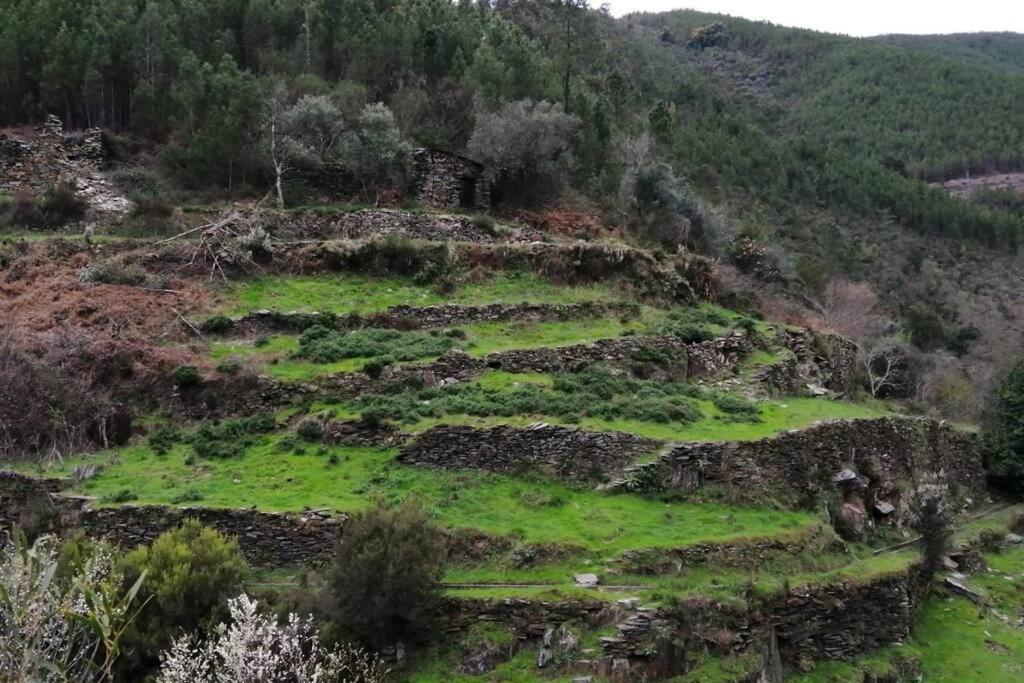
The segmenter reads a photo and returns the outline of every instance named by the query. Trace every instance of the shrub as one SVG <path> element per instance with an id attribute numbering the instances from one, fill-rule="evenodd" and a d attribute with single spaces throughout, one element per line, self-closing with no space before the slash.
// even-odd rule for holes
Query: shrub
<path id="1" fill-rule="evenodd" d="M 471 223 L 483 233 L 492 237 L 498 236 L 499 232 L 495 221 L 491 216 L 484 214 L 476 214 L 471 219 Z"/>
<path id="2" fill-rule="evenodd" d="M 680 324 L 666 328 L 664 333 L 676 336 L 688 343 L 697 343 L 709 341 L 715 337 L 707 328 L 691 323 Z"/>
<path id="3" fill-rule="evenodd" d="M 159 427 L 148 436 L 148 442 L 153 452 L 159 455 L 163 455 L 170 451 L 176 443 L 180 443 L 183 439 L 181 431 L 174 427 Z"/>
<path id="4" fill-rule="evenodd" d="M 230 681 L 234 683 L 296 683 L 342 681 L 349 683 L 382 683 L 389 671 L 378 657 L 351 646 L 328 648 L 321 644 L 317 628 L 311 617 L 303 619 L 291 613 L 282 625 L 275 617 L 259 614 L 257 602 L 244 594 L 228 601 L 231 626 L 222 623 L 212 630 L 210 639 L 201 645 L 192 634 L 177 637 L 170 650 L 162 655 L 162 669 L 157 683 L 213 683 L 217 681 Z"/>
<path id="5" fill-rule="evenodd" d="M 217 334 L 227 332 L 234 328 L 234 321 L 229 317 L 222 315 L 216 315 L 204 320 L 199 326 L 200 331 L 206 334 Z"/>
<path id="6" fill-rule="evenodd" d="M 759 408 L 755 403 L 740 397 L 729 394 L 719 394 L 713 397 L 713 402 L 716 407 L 736 421 L 755 422 L 760 422 Z"/>
<path id="7" fill-rule="evenodd" d="M 187 502 L 197 502 L 203 500 L 203 495 L 194 489 L 189 489 L 175 496 L 171 500 L 171 504 L 179 504 Z"/>
<path id="8" fill-rule="evenodd" d="M 347 522 L 328 574 L 328 604 L 339 627 L 368 645 L 378 647 L 429 633 L 432 618 L 440 597 L 439 583 L 443 575 L 446 555 L 444 537 L 429 521 L 425 513 L 413 504 L 407 503 L 393 510 L 378 506 L 356 514 Z"/>
<path id="9" fill-rule="evenodd" d="M 57 185 L 45 194 L 39 204 L 48 227 L 59 227 L 73 221 L 81 219 L 85 214 L 88 207 L 87 202 L 78 195 L 74 187 L 68 184 L 62 183 Z"/>
<path id="10" fill-rule="evenodd" d="M 200 384 L 202 380 L 201 375 L 197 367 L 193 365 L 182 365 L 175 369 L 173 375 L 175 384 L 182 389 L 188 389 L 196 387 Z"/>
<path id="11" fill-rule="evenodd" d="M 295 355 L 317 363 L 330 363 L 349 358 L 374 358 L 387 356 L 396 361 L 409 361 L 427 357 L 444 355 L 455 344 L 450 337 L 426 332 L 404 332 L 390 329 L 366 328 L 345 332 L 331 329 L 321 325 L 315 325 L 304 332 L 299 341 L 300 347 Z"/>
<path id="12" fill-rule="evenodd" d="M 373 359 L 364 364 L 362 371 L 372 379 L 378 379 L 383 373 L 386 368 L 394 364 L 394 359 L 389 356 Z"/>
<path id="13" fill-rule="evenodd" d="M 122 631 L 133 616 L 134 585 L 122 592 L 111 549 L 103 544 L 77 542 L 60 546 L 54 537 L 44 536 L 30 545 L 16 527 L 0 553 L 0 672 L 2 681 L 74 681 L 113 680 L 113 668 L 118 657 Z"/>
<path id="14" fill-rule="evenodd" d="M 272 431 L 276 425 L 272 415 L 256 415 L 250 417 L 213 422 L 203 424 L 189 439 L 195 455 L 203 458 L 222 459 L 242 456 L 247 448 L 255 442 L 256 435 Z"/>
<path id="15" fill-rule="evenodd" d="M 136 264 L 128 264 L 121 260 L 115 258 L 95 262 L 81 269 L 78 274 L 80 282 L 87 283 L 97 283 L 128 286 L 141 286 L 146 284 L 148 280 L 148 275 L 142 267 Z"/>
<path id="16" fill-rule="evenodd" d="M 15 344 L 16 334 L 0 342 L 0 451 L 1 455 L 53 452 L 70 453 L 97 439 L 100 427 L 114 409 L 105 389 L 86 380 L 86 373 L 76 371 L 83 359 L 80 342 L 58 335 L 53 338 L 43 359 Z"/>
<path id="17" fill-rule="evenodd" d="M 216 371 L 222 374 L 233 375 L 237 374 L 242 369 L 239 361 L 231 359 L 233 360 L 227 360 L 220 363 L 216 366 Z"/>
<path id="18" fill-rule="evenodd" d="M 162 534 L 149 546 L 140 547 L 126 556 L 120 564 L 127 586 L 146 574 L 137 600 L 144 606 L 126 635 L 126 656 L 124 661 L 123 680 L 140 680 L 143 673 L 157 663 L 157 654 L 169 646 L 173 638 L 183 630 L 191 631 L 208 627 L 227 616 L 227 599 L 240 593 L 242 580 L 246 571 L 246 563 L 237 542 L 193 520 L 186 520 L 180 527 Z"/>
<path id="19" fill-rule="evenodd" d="M 105 500 L 105 502 L 114 503 L 124 503 L 137 500 L 138 496 L 135 492 L 129 489 L 122 489 L 117 492 L 109 496 Z"/>
<path id="20" fill-rule="evenodd" d="M 308 418 L 302 420 L 299 424 L 296 430 L 298 436 L 307 441 L 320 441 L 324 436 L 324 426 L 319 420 Z"/>

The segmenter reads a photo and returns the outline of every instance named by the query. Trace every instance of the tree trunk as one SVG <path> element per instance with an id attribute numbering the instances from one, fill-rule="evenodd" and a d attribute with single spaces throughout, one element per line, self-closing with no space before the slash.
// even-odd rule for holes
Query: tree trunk
<path id="1" fill-rule="evenodd" d="M 281 210 L 285 208 L 285 204 L 283 194 L 282 181 L 283 169 L 281 165 L 275 163 L 275 186 L 278 202 L 278 206 Z"/>

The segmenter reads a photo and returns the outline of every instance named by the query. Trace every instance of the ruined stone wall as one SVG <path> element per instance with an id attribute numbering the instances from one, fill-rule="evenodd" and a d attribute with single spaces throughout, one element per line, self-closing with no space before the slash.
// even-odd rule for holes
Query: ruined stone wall
<path id="1" fill-rule="evenodd" d="M 858 346 L 852 341 L 835 334 L 820 334 L 804 329 L 795 330 L 786 328 L 779 334 L 779 341 L 794 353 L 797 365 L 786 367 L 797 374 L 804 383 L 816 384 L 839 393 L 850 393 L 856 388 L 857 378 L 857 360 Z"/>
<path id="2" fill-rule="evenodd" d="M 639 457 L 652 454 L 661 444 L 657 441 L 626 433 L 610 432 L 589 432 L 574 428 L 540 424 L 526 429 L 503 426 L 487 429 L 458 425 L 442 425 L 429 429 L 401 451 L 397 459 L 407 465 L 458 469 L 481 469 L 502 473 L 514 473 L 529 469 L 540 471 L 562 480 L 584 483 L 597 483 L 605 480 Z"/>
<path id="3" fill-rule="evenodd" d="M 484 178 L 482 166 L 468 159 L 436 150 L 426 149 L 417 149 L 413 155 L 414 179 L 413 188 L 414 196 L 429 206 L 450 209 L 459 207 L 484 210 L 489 208 L 491 203 L 489 182 Z"/>
<path id="4" fill-rule="evenodd" d="M 24 193 L 34 196 L 40 196 L 59 183 L 69 184 L 87 201 L 90 207 L 99 212 L 117 214 L 126 212 L 131 206 L 130 201 L 111 183 L 99 173 L 99 167 L 106 155 L 101 131 L 93 128 L 65 139 L 61 120 L 51 114 L 37 130 L 31 141 L 23 142 L 0 138 L 0 190 L 11 194 Z"/>

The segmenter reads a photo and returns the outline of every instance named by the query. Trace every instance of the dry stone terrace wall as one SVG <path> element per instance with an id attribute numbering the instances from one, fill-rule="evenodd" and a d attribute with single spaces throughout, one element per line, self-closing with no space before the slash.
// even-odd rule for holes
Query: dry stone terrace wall
<path id="1" fill-rule="evenodd" d="M 285 313 L 267 310 L 254 311 L 238 319 L 226 320 L 222 318 L 211 319 L 218 326 L 207 331 L 217 334 L 250 334 L 270 331 L 299 332 L 318 324 L 341 330 L 364 327 L 401 328 L 440 328 L 481 322 L 522 320 L 529 321 L 563 321 L 590 318 L 636 315 L 639 307 L 630 303 L 595 303 L 576 304 L 541 304 L 529 303 L 513 304 L 497 303 L 481 305 L 464 305 L 448 304 L 424 307 L 403 305 L 393 306 L 379 313 L 368 315 L 341 315 L 317 312 L 307 313 Z"/>
<path id="2" fill-rule="evenodd" d="M 562 347 L 514 350 L 491 354 L 483 358 L 488 366 L 511 372 L 552 372 L 576 369 L 597 363 L 618 364 L 632 362 L 643 352 L 659 351 L 685 365 L 688 377 L 715 373 L 733 366 L 751 349 L 745 334 L 735 333 L 728 336 L 705 342 L 691 343 L 674 336 L 637 336 L 598 340 L 592 344 L 581 344 Z"/>
<path id="3" fill-rule="evenodd" d="M 379 389 L 383 383 L 415 379 L 428 387 L 468 380 L 491 369 L 501 369 L 512 372 L 546 372 L 578 369 L 599 363 L 614 365 L 633 362 L 635 354 L 644 349 L 659 349 L 675 360 L 692 375 L 720 372 L 740 361 L 748 347 L 745 336 L 734 335 L 705 342 L 687 343 L 675 336 L 634 336 L 602 340 L 590 345 L 583 344 L 560 347 L 496 352 L 482 357 L 474 357 L 461 352 L 454 352 L 430 363 L 401 366 L 387 369 L 380 379 L 375 380 L 360 372 L 336 374 L 303 384 L 279 382 L 268 377 L 247 375 L 210 378 L 198 389 L 183 391 L 175 389 L 165 404 L 176 414 L 193 419 L 270 410 L 292 402 L 326 396 L 338 398 L 352 397 Z"/>
<path id="4" fill-rule="evenodd" d="M 481 267 L 490 271 L 519 269 L 538 273 L 559 281 L 573 283 L 624 281 L 632 284 L 641 294 L 662 300 L 681 302 L 692 302 L 702 298 L 713 300 L 719 288 L 711 261 L 695 255 L 656 256 L 651 252 L 627 246 L 595 242 L 550 243 L 542 242 L 508 242 L 492 244 L 449 242 L 447 252 L 450 262 L 467 269 Z M 309 246 L 297 245 L 280 250 L 281 265 L 299 272 L 360 271 L 385 244 L 379 241 L 347 242 L 324 242 Z M 428 244 L 421 247 L 427 249 L 432 246 Z"/>
<path id="5" fill-rule="evenodd" d="M 563 625 L 594 628 L 615 624 L 615 634 L 600 639 L 600 654 L 575 662 L 579 674 L 600 675 L 618 674 L 617 680 L 644 680 L 648 677 L 666 678 L 685 673 L 699 664 L 710 649 L 720 656 L 754 654 L 762 663 L 762 681 L 781 681 L 782 669 L 798 670 L 815 660 L 844 660 L 908 639 L 913 622 L 914 597 L 920 585 L 916 567 L 866 580 L 802 586 L 746 605 L 696 598 L 684 599 L 670 607 L 656 609 L 631 606 L 627 600 L 617 603 L 578 599 L 566 600 L 466 600 L 451 603 L 447 608 L 446 628 L 457 632 L 482 621 L 506 625 L 524 639 L 547 641 L 550 634 Z"/>
<path id="6" fill-rule="evenodd" d="M 154 505 L 96 508 L 88 498 L 66 496 L 60 493 L 70 485 L 69 480 L 37 479 L 11 472 L 0 471 L 0 524 L 7 528 L 14 524 L 23 524 L 23 511 L 29 510 L 36 515 L 44 514 L 45 530 L 82 529 L 88 536 L 105 539 L 126 549 L 149 543 L 162 533 L 178 526 L 187 518 L 194 518 L 221 532 L 238 538 L 242 550 L 249 562 L 258 566 L 288 566 L 320 564 L 329 558 L 345 518 L 318 512 L 292 513 L 270 513 L 249 509 L 222 509 L 198 507 L 180 508 Z"/>
<path id="7" fill-rule="evenodd" d="M 439 241 L 449 240 L 479 243 L 492 243 L 500 240 L 492 232 L 478 227 L 469 216 L 435 214 L 392 209 L 366 209 L 352 212 L 329 214 L 310 212 L 266 212 L 265 216 L 275 235 L 281 238 L 307 240 L 360 239 L 393 236 Z M 516 239 L 534 239 L 538 237 L 535 232 L 515 232 L 501 236 L 501 240 Z"/>
<path id="8" fill-rule="evenodd" d="M 925 473 L 940 474 L 951 487 L 965 496 L 981 496 L 986 488 L 978 437 L 939 421 L 894 416 L 867 420 L 835 421 L 757 441 L 717 443 L 680 443 L 657 462 L 627 473 L 656 483 L 659 487 L 692 490 L 710 482 L 721 485 L 742 499 L 756 500 L 791 493 L 802 507 L 813 507 L 819 495 L 839 488 L 862 499 L 866 510 L 872 510 L 876 503 L 887 502 L 895 507 L 894 518 L 898 520 L 906 513 L 914 483 Z M 858 478 L 847 483 L 836 482 L 837 474 L 848 468 Z M 639 470 L 656 469 L 656 474 Z"/>
<path id="9" fill-rule="evenodd" d="M 403 464 L 451 469 L 481 469 L 501 473 L 514 473 L 529 469 L 538 470 L 562 480 L 580 483 L 597 483 L 605 480 L 639 457 L 653 454 L 661 442 L 630 434 L 614 432 L 589 432 L 569 427 L 560 427 L 540 424 L 530 428 L 497 427 L 483 430 L 468 426 L 444 425 L 427 430 L 411 444 L 403 448 L 398 458 Z"/>

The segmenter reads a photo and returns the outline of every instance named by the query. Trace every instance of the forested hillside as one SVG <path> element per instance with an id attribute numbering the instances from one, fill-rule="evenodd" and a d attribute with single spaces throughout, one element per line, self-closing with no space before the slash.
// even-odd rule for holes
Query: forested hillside
<path id="1" fill-rule="evenodd" d="M 1010 32 L 989 33 L 985 32 L 942 35 L 886 35 L 875 38 L 878 42 L 924 50 L 932 53 L 985 67 L 1000 68 L 1016 71 L 1024 70 L 1024 35 Z"/>
<path id="2" fill-rule="evenodd" d="M 1004 279 L 987 280 L 956 255 L 976 245 L 1011 260 L 1024 232 L 1021 204 L 1003 195 L 966 203 L 926 184 L 928 179 L 1019 169 L 1024 157 L 1024 76 L 1010 68 L 1017 53 L 1013 36 L 932 41 L 951 46 L 941 58 L 924 38 L 911 49 L 894 39 L 861 40 L 688 11 L 614 19 L 579 2 L 364 0 L 290 2 L 71 0 L 4 0 L 0 55 L 0 120 L 11 126 L 39 123 L 45 113 L 56 113 L 71 127 L 104 126 L 125 168 L 119 178 L 129 194 L 146 205 L 195 193 L 256 196 L 305 168 L 340 163 L 359 180 L 364 202 L 400 175 L 403 152 L 416 144 L 461 153 L 482 160 L 495 180 L 495 197 L 508 211 L 575 204 L 664 247 L 680 244 L 734 262 L 801 306 L 837 277 L 871 283 L 892 318 L 890 332 L 904 335 L 921 349 L 965 356 L 983 340 L 983 356 L 993 358 L 987 332 L 1014 318 Z M 281 160 L 270 152 L 277 117 L 285 128 L 306 126 L 308 140 Z M 939 286 L 921 293 L 922 271 L 951 263 Z M 743 239 L 766 251 L 761 267 L 741 260 Z M 369 159 L 366 151 L 386 140 L 390 157 Z M 302 203 L 305 192 L 278 192 L 281 202 Z M 881 246 L 895 240 L 906 244 L 896 255 Z M 325 115 L 334 123 L 311 132 Z"/>

